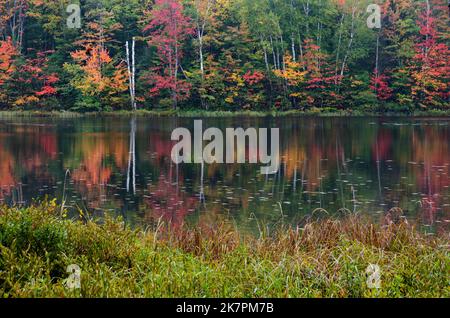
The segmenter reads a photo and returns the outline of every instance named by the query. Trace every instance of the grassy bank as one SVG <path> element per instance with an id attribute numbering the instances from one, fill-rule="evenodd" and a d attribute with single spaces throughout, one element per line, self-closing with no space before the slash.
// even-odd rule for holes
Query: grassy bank
<path id="1" fill-rule="evenodd" d="M 0 118 L 15 117 L 45 117 L 68 118 L 75 118 L 87 116 L 110 116 L 112 117 L 117 116 L 124 117 L 128 116 L 149 117 L 184 117 L 188 118 L 201 117 L 272 117 L 299 116 L 337 117 L 385 116 L 388 117 L 429 117 L 450 116 L 450 110 L 446 111 L 440 110 L 418 111 L 409 113 L 385 112 L 374 112 L 342 110 L 331 111 L 316 109 L 304 111 L 295 110 L 285 111 L 218 111 L 196 110 L 151 110 L 125 111 L 101 112 L 81 113 L 66 111 L 0 111 Z"/>
<path id="2" fill-rule="evenodd" d="M 339 221 L 331 220 L 308 224 L 300 230 L 282 229 L 258 238 L 240 236 L 228 222 L 220 222 L 213 226 L 201 225 L 195 229 L 186 228 L 169 230 L 164 226 L 157 226 L 153 231 L 131 230 L 118 220 L 107 219 L 102 222 L 70 220 L 60 216 L 61 210 L 53 201 L 25 209 L 0 207 L 0 296 L 5 297 L 426 297 L 450 297 L 448 238 L 426 237 L 404 223 L 382 227 L 371 224 L 360 217 L 349 216 Z M 65 287 L 66 269 L 69 264 L 76 264 L 82 269 L 81 289 L 71 290 Z M 367 288 L 365 270 L 370 263 L 379 265 L 381 269 L 381 290 Z"/>

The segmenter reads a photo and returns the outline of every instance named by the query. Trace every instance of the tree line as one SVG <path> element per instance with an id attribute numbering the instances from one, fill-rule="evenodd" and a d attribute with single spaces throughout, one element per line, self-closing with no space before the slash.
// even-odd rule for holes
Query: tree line
<path id="1" fill-rule="evenodd" d="M 0 109 L 27 109 L 93 111 L 116 110 L 137 108 L 144 109 L 267 110 L 328 110 L 343 109 L 350 110 L 407 112 L 423 109 L 449 109 L 449 8 L 446 0 L 116 0 L 0 0 Z M 375 4 L 380 10 L 380 27 L 371 27 L 367 22 L 373 12 L 366 9 Z M 79 19 L 79 27 L 70 23 L 70 19 Z M 80 8 L 72 12 L 67 8 Z"/>

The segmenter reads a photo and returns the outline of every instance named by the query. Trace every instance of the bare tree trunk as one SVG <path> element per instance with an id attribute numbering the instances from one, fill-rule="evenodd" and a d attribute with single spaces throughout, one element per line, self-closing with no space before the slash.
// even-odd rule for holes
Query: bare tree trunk
<path id="1" fill-rule="evenodd" d="M 261 45 L 263 49 L 265 66 L 266 67 L 267 77 L 269 81 L 270 89 L 272 95 L 273 86 L 272 88 L 272 86 L 271 71 L 268 59 L 268 55 L 266 47 L 262 35 L 261 38 Z"/>
<path id="2" fill-rule="evenodd" d="M 280 71 L 281 69 L 280 53 L 280 50 L 277 44 L 277 42 L 275 46 L 276 51 L 276 55 L 277 67 Z"/>
<path id="3" fill-rule="evenodd" d="M 136 70 L 135 65 L 135 38 L 133 37 L 132 43 L 131 62 L 130 59 L 130 54 L 129 43 L 127 40 L 126 45 L 127 66 L 129 81 L 129 87 L 131 102 L 132 109 L 135 110 L 137 109 L 136 101 L 135 88 L 135 74 Z"/>
<path id="4" fill-rule="evenodd" d="M 200 68 L 202 80 L 204 79 L 204 66 L 203 49 L 203 36 L 201 33 L 200 28 L 198 31 L 199 46 L 199 50 Z"/>
<path id="5" fill-rule="evenodd" d="M 377 35 L 376 48 L 376 57 L 375 66 L 376 78 L 378 79 L 380 73 L 379 70 L 379 48 L 380 34 L 379 31 Z"/>
<path id="6" fill-rule="evenodd" d="M 205 86 L 204 85 L 204 80 L 205 74 L 204 65 L 203 46 L 203 36 L 204 24 L 201 31 L 199 27 L 197 31 L 197 32 L 199 44 L 199 56 L 200 62 L 201 80 L 201 87 Z M 202 106 L 203 107 L 207 109 L 208 109 L 208 105 L 205 106 L 205 102 L 203 97 L 200 93 L 200 98 Z"/>
<path id="7" fill-rule="evenodd" d="M 281 55 L 281 59 L 282 67 L 283 71 L 286 71 L 285 54 L 284 42 L 282 34 L 280 36 Z"/>
<path id="8" fill-rule="evenodd" d="M 317 23 L 317 32 L 316 41 L 318 46 L 321 46 L 321 36 L 322 24 L 319 19 L 319 21 Z M 322 2 L 321 4 L 321 0 L 319 0 L 318 6 L 319 5 L 318 14 L 320 17 L 321 12 L 320 9 Z"/>
<path id="9" fill-rule="evenodd" d="M 298 39 L 299 43 L 300 57 L 300 61 L 302 64 L 303 70 L 306 70 L 306 67 L 303 62 L 304 62 L 303 53 L 303 48 L 302 41 L 299 29 L 298 31 Z"/>
<path id="10" fill-rule="evenodd" d="M 133 106 L 134 110 L 137 110 L 136 97 L 136 84 L 135 80 L 136 74 L 135 52 L 135 45 L 136 41 L 134 36 L 133 38 L 132 49 L 132 82 L 133 100 Z"/>
<path id="11" fill-rule="evenodd" d="M 291 48 L 293 61 L 296 62 L 297 58 L 296 57 L 295 40 L 294 33 L 291 28 Z M 296 9 L 295 10 L 294 0 L 291 0 L 290 3 L 290 12 L 291 10 L 290 18 L 290 22 L 292 28 L 294 25 L 293 16 Z"/>
<path id="12" fill-rule="evenodd" d="M 428 44 L 430 27 L 429 23 L 431 11 L 431 7 L 430 2 L 429 0 L 426 0 L 426 37 L 426 41 L 427 45 L 424 46 L 424 52 L 425 60 L 427 63 L 428 57 L 428 53 L 429 49 L 427 46 Z"/>
<path id="13" fill-rule="evenodd" d="M 340 75 L 342 79 L 344 76 L 345 69 L 353 44 L 355 32 L 355 16 L 357 8 L 356 9 L 356 5 L 352 10 L 352 16 L 351 25 L 350 38 L 345 56 L 343 60 Z"/>
<path id="14" fill-rule="evenodd" d="M 201 85 L 203 88 L 205 75 L 204 54 L 203 49 L 204 47 L 204 37 L 206 26 L 208 22 L 208 18 L 212 9 L 213 5 L 213 0 L 207 0 L 206 7 L 206 11 L 202 13 L 202 5 L 201 1 L 197 0 L 194 3 L 195 11 L 196 9 L 195 22 L 197 31 L 196 34 L 199 46 L 198 49 L 200 67 L 201 77 Z M 208 108 L 207 104 L 205 105 L 204 97 L 200 96 L 202 107 Z"/>
<path id="15" fill-rule="evenodd" d="M 270 72 L 270 68 L 268 60 L 268 56 L 266 48 L 264 44 L 263 38 L 261 36 L 261 43 L 263 50 L 264 56 L 264 60 L 266 68 L 266 69 L 268 76 Z"/>
<path id="16" fill-rule="evenodd" d="M 14 0 L 11 7 L 8 6 L 6 9 L 7 12 L 11 10 L 12 15 L 10 19 L 8 24 L 11 38 L 14 44 L 20 52 L 22 50 L 23 38 L 24 27 L 24 23 L 26 18 L 25 8 L 25 4 L 24 0 Z"/>
<path id="17" fill-rule="evenodd" d="M 175 62 L 174 77 L 174 81 L 175 85 L 174 86 L 175 88 L 173 92 L 173 105 L 174 109 L 177 109 L 177 88 L 178 70 L 179 65 L 178 54 L 178 46 L 176 43 L 175 48 Z"/>
<path id="18" fill-rule="evenodd" d="M 295 43 L 294 34 L 292 34 L 291 37 L 291 46 L 293 61 L 296 62 L 296 56 Z"/>
<path id="19" fill-rule="evenodd" d="M 342 41 L 342 32 L 343 24 L 345 16 L 345 13 L 343 13 L 340 20 L 339 32 L 339 36 L 337 50 L 336 55 L 335 74 L 335 84 L 337 88 L 338 80 L 339 62 L 340 57 L 340 53 Z"/>
<path id="20" fill-rule="evenodd" d="M 309 20 L 310 6 L 310 2 L 309 0 L 305 3 L 307 4 L 303 4 L 303 7 L 306 18 L 306 36 L 308 39 L 309 33 Z"/>
<path id="21" fill-rule="evenodd" d="M 277 66 L 275 51 L 274 47 L 273 42 L 272 36 L 270 36 L 271 50 L 272 48 L 273 61 L 275 69 L 278 69 Z"/>

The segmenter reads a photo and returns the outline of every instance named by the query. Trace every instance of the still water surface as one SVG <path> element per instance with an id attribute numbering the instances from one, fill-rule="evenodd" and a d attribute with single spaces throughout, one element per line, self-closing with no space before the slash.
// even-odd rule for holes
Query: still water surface
<path id="1" fill-rule="evenodd" d="M 55 197 L 61 201 L 64 197 L 68 207 L 86 209 L 100 216 L 107 212 L 122 216 L 132 224 L 152 223 L 159 219 L 172 222 L 176 226 L 186 222 L 208 222 L 224 215 L 233 218 L 239 228 L 255 230 L 259 224 L 273 224 L 279 222 L 299 224 L 315 210 L 317 214 L 334 214 L 345 208 L 348 213 L 365 213 L 381 221 L 388 210 L 394 207 L 401 207 L 408 219 L 431 231 L 448 231 L 450 215 L 450 118 L 263 118 L 203 118 L 203 128 L 218 127 L 224 131 L 228 127 L 280 128 L 282 164 L 278 174 L 269 176 L 260 175 L 260 165 L 245 164 L 209 165 L 188 164 L 174 165 L 170 158 L 173 143 L 170 139 L 172 131 L 179 127 L 193 128 L 194 118 L 137 118 L 90 117 L 73 119 L 31 118 L 0 118 L 0 203 L 15 204 L 29 204 L 34 198 Z"/>

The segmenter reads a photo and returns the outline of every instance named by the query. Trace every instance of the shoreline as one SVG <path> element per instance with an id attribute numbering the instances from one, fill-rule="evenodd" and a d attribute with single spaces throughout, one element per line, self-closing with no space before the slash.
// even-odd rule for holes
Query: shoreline
<path id="1" fill-rule="evenodd" d="M 283 117 L 353 117 L 365 117 L 410 118 L 433 117 L 450 117 L 450 110 L 446 111 L 437 110 L 425 111 L 418 111 L 411 113 L 394 113 L 390 112 L 386 113 L 372 112 L 346 111 L 325 112 L 315 111 L 299 111 L 295 110 L 285 111 L 217 111 L 195 110 L 149 110 L 127 111 L 94 112 L 86 113 L 66 111 L 40 111 L 31 110 L 27 111 L 0 111 L 0 118 L 17 117 L 24 117 L 22 118 L 35 117 L 70 118 L 97 117 L 141 117 L 156 118 L 167 117 L 190 118 L 201 117 L 205 118 L 212 117 L 222 118 L 245 117 L 270 117 L 274 118 Z"/>

